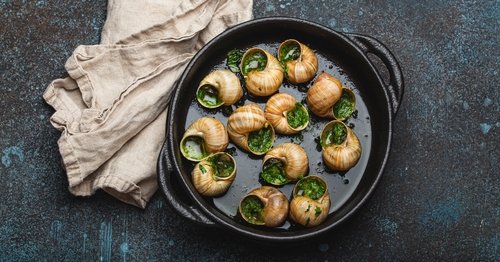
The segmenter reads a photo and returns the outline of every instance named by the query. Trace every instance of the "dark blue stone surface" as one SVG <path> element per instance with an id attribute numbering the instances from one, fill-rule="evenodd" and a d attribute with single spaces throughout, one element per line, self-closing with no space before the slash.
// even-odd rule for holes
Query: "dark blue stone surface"
<path id="1" fill-rule="evenodd" d="M 209 229 L 191 224 L 172 212 L 158 192 L 145 211 L 126 205 L 101 192 L 90 198 L 74 198 L 67 190 L 67 183 L 56 144 L 59 134 L 48 122 L 53 110 L 43 102 L 42 94 L 51 79 L 65 76 L 64 62 L 78 44 L 97 44 L 106 15 L 106 1 L 46 1 L 0 0 L 0 155 L 0 261 L 33 260 L 103 261 L 234 260 L 342 261 L 373 260 L 455 260 L 500 261 L 500 149 L 499 71 L 500 67 L 500 1 L 415 1 L 407 0 L 343 1 L 255 0 L 254 17 L 283 15 L 312 20 L 339 31 L 363 33 L 379 39 L 391 49 L 401 63 L 406 82 L 406 94 L 395 123 L 392 151 L 382 180 L 372 198 L 352 219 L 327 235 L 298 247 L 266 248 L 253 244 L 217 229 Z"/>

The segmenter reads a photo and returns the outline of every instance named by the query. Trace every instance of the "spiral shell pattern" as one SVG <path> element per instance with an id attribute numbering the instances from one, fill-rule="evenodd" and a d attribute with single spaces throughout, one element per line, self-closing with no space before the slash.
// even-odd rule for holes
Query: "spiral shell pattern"
<path id="1" fill-rule="evenodd" d="M 218 93 L 220 99 L 224 105 L 231 105 L 237 102 L 241 98 L 243 94 L 243 90 L 239 79 L 234 73 L 229 70 L 225 69 L 218 69 L 220 70 L 215 70 L 208 74 L 200 83 L 198 89 L 208 85 L 216 89 Z M 200 104 L 204 105 L 200 100 Z M 214 108 L 213 106 L 208 108 Z"/>
<path id="2" fill-rule="evenodd" d="M 358 161 L 361 155 L 362 151 L 361 145 L 359 140 L 355 133 L 346 125 L 342 122 L 338 120 L 335 120 L 328 123 L 322 133 L 322 137 L 325 135 L 323 135 L 329 127 L 336 123 L 340 123 L 345 127 L 347 131 L 347 135 L 344 141 L 340 144 L 336 144 L 326 145 L 323 147 L 322 154 L 323 160 L 327 167 L 335 171 L 346 171 L 353 167 Z"/>
<path id="3" fill-rule="evenodd" d="M 185 139 L 192 137 L 200 137 L 203 141 L 203 147 L 206 152 L 205 153 L 209 154 L 223 151 L 227 148 L 228 142 L 228 135 L 226 129 L 222 123 L 218 120 L 214 118 L 210 117 L 203 117 L 198 119 L 189 126 L 185 132 L 181 141 L 181 153 L 188 159 L 194 161 L 198 161 L 202 159 L 193 159 L 188 156 L 182 149 L 182 145 Z"/>
<path id="4" fill-rule="evenodd" d="M 300 49 L 300 56 L 296 60 L 292 60 L 285 62 L 287 73 L 286 75 L 289 81 L 294 84 L 304 83 L 314 78 L 318 70 L 318 61 L 317 57 L 313 51 L 307 46 L 294 39 L 288 39 L 283 42 L 280 46 L 278 50 L 278 56 L 280 59 L 281 50 L 287 45 L 294 42 L 298 44 Z"/>
<path id="5" fill-rule="evenodd" d="M 259 155 L 265 154 L 265 152 L 254 152 L 249 148 L 248 141 L 248 137 L 250 133 L 256 131 L 260 130 L 265 127 L 270 126 L 269 122 L 266 119 L 264 113 L 257 104 L 252 103 L 238 108 L 232 113 L 228 119 L 227 130 L 230 140 L 244 150 Z M 271 125 L 271 127 L 273 134 L 273 141 L 274 139 L 274 130 Z"/>
<path id="6" fill-rule="evenodd" d="M 274 158 L 278 159 L 284 163 L 285 175 L 289 181 L 297 181 L 301 177 L 306 175 L 308 171 L 309 164 L 307 155 L 304 149 L 299 145 L 292 143 L 283 143 L 272 149 L 267 153 L 263 159 L 264 164 L 270 159 Z"/>
<path id="7" fill-rule="evenodd" d="M 297 101 L 294 97 L 288 94 L 284 93 L 279 93 L 272 96 L 267 102 L 265 108 L 265 117 L 274 128 L 277 133 L 282 134 L 295 134 L 306 128 L 309 121 L 302 126 L 295 128 L 291 127 L 288 122 L 286 115 L 289 112 L 295 109 Z M 307 110 L 304 111 L 307 113 Z"/>
<path id="8" fill-rule="evenodd" d="M 325 184 L 326 189 L 323 195 L 319 198 L 315 200 L 309 197 L 297 194 L 297 187 L 300 181 L 296 184 L 293 193 L 293 198 L 290 203 L 290 218 L 297 223 L 302 225 L 306 227 L 311 227 L 316 226 L 322 223 L 327 217 L 329 212 L 330 206 L 330 198 L 328 188 L 324 180 L 317 176 L 310 176 L 302 179 L 315 179 L 320 181 Z"/>
<path id="9" fill-rule="evenodd" d="M 221 195 L 227 191 L 234 180 L 236 176 L 236 163 L 233 157 L 228 154 L 223 152 L 219 152 L 208 157 L 197 163 L 192 171 L 192 180 L 193 184 L 199 193 L 203 195 L 212 197 Z M 234 167 L 234 168 L 230 175 L 225 177 L 217 176 L 217 172 L 213 162 L 212 163 L 214 157 L 218 157 L 223 158 L 223 161 L 231 161 Z"/>
<path id="10" fill-rule="evenodd" d="M 264 54 L 267 59 L 267 63 L 265 67 L 262 71 L 257 70 L 253 70 L 244 75 L 246 88 L 252 95 L 257 96 L 268 96 L 278 91 L 279 88 L 284 78 L 284 71 L 281 65 L 277 59 L 272 55 L 266 51 L 262 49 L 258 48 L 251 48 L 247 50 L 243 56 L 240 66 L 241 73 L 244 69 L 242 67 L 246 57 L 255 52 L 260 52 Z"/>
<path id="11" fill-rule="evenodd" d="M 280 225 L 284 222 L 287 217 L 289 210 L 289 204 L 288 200 L 284 194 L 276 188 L 268 186 L 264 186 L 254 189 L 245 196 L 240 203 L 239 207 L 239 211 L 245 221 L 251 223 L 248 219 L 244 214 L 242 210 L 242 204 L 244 199 L 249 196 L 254 196 L 258 197 L 264 206 L 262 210 L 262 216 L 263 222 L 259 224 L 269 227 L 275 227 Z"/>
<path id="12" fill-rule="evenodd" d="M 313 113 L 318 116 L 322 117 L 326 117 L 333 118 L 333 107 L 340 98 L 342 94 L 342 85 L 340 81 L 336 78 L 325 72 L 322 72 L 318 77 L 313 84 L 309 89 L 307 93 L 307 102 L 308 106 Z"/>

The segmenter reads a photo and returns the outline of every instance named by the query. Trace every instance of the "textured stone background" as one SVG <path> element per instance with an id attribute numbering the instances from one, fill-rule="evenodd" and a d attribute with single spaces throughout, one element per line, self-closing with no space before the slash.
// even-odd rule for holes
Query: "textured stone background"
<path id="1" fill-rule="evenodd" d="M 164 260 L 277 260 L 422 260 L 500 260 L 500 213 L 499 144 L 500 116 L 499 99 L 500 39 L 500 1 L 419 1 L 407 0 L 345 1 L 255 0 L 254 17 L 286 15 L 315 21 L 339 31 L 364 33 L 377 38 L 387 45 L 401 62 L 406 82 L 404 101 L 396 120 L 392 152 L 382 180 L 373 197 L 351 220 L 322 238 L 297 248 L 282 249 L 257 247 L 220 230 L 208 229 L 191 224 L 172 212 L 158 192 L 145 211 L 124 204 L 101 192 L 87 199 L 70 196 L 56 145 L 59 132 L 50 126 L 49 118 L 53 111 L 40 97 L 51 79 L 65 76 L 63 64 L 78 44 L 97 44 L 106 15 L 106 0 L 88 0 L 84 1 L 40 0 L 36 1 L 0 0 L 0 109 L 0 193 L 0 261 L 21 260 L 65 260 L 74 261 L 119 260 L 159 261 Z"/>

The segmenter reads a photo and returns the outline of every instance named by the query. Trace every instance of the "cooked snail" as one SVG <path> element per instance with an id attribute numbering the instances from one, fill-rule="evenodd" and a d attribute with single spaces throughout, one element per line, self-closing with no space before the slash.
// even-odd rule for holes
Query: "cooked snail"
<path id="1" fill-rule="evenodd" d="M 297 223 L 307 227 L 310 227 L 318 225 L 324 221 L 329 213 L 330 203 L 330 198 L 326 182 L 321 178 L 317 176 L 310 176 L 300 179 L 295 186 L 293 192 L 293 198 L 290 204 L 290 218 Z"/>
<path id="2" fill-rule="evenodd" d="M 352 115 L 355 110 L 355 108 L 356 102 L 354 93 L 349 89 L 344 87 L 342 89 L 342 94 L 340 98 L 335 104 L 333 107 L 333 115 L 335 119 L 340 120 L 342 121 L 347 119 Z"/>
<path id="3" fill-rule="evenodd" d="M 273 126 L 276 132 L 282 134 L 292 134 L 297 133 L 306 128 L 309 122 L 309 115 L 307 109 L 292 96 L 285 93 L 279 93 L 272 96 L 267 102 L 265 108 L 265 117 Z"/>
<path id="4" fill-rule="evenodd" d="M 310 48 L 305 45 L 294 39 L 288 39 L 282 43 L 279 47 L 278 52 L 278 59 L 281 63 L 285 65 L 285 75 L 290 82 L 294 84 L 300 83 L 304 83 L 312 79 L 315 75 L 318 69 L 318 60 L 314 52 Z"/>
<path id="5" fill-rule="evenodd" d="M 262 155 L 271 149 L 274 141 L 274 130 L 271 124 L 266 119 L 263 112 L 257 104 L 249 104 L 238 108 L 232 113 L 228 119 L 227 127 L 229 136 L 232 142 L 233 142 L 244 150 L 252 153 L 256 155 Z"/>
<path id="6" fill-rule="evenodd" d="M 308 170 L 308 158 L 304 149 L 299 145 L 292 143 L 285 143 L 279 145 L 268 152 L 263 159 L 263 169 L 261 173 L 262 180 L 274 185 L 283 185 L 289 182 L 296 181 L 307 174 Z"/>
<path id="7" fill-rule="evenodd" d="M 343 87 L 341 81 L 327 73 L 323 72 L 318 77 L 308 91 L 306 100 L 311 111 L 318 116 L 323 117 L 334 118 L 340 120 L 344 120 L 350 117 L 355 110 L 355 95 L 350 89 Z"/>
<path id="8" fill-rule="evenodd" d="M 192 178 L 193 184 L 199 193 L 205 196 L 217 196 L 226 192 L 234 180 L 236 175 L 236 162 L 232 156 L 224 152 L 218 152 L 207 157 L 196 164 L 192 172 Z"/>
<path id="9" fill-rule="evenodd" d="M 228 144 L 228 136 L 224 125 L 217 119 L 209 117 L 203 117 L 198 119 L 189 126 L 185 132 L 182 139 L 181 138 L 180 148 L 182 155 L 189 160 L 194 161 L 200 161 L 212 153 L 224 151 Z"/>
<path id="10" fill-rule="evenodd" d="M 275 227 L 281 225 L 285 220 L 287 216 L 289 208 L 288 200 L 284 194 L 276 188 L 267 186 L 262 186 L 251 191 L 242 199 L 239 205 L 239 213 L 246 222 L 256 225 L 263 225 L 269 227 Z"/>
<path id="11" fill-rule="evenodd" d="M 243 93 L 239 78 L 229 70 L 219 70 L 221 69 L 210 72 L 200 83 L 196 93 L 196 98 L 201 105 L 207 108 L 215 108 L 224 105 L 231 105 L 237 102 L 242 97 Z"/>
<path id="12" fill-rule="evenodd" d="M 322 132 L 320 139 L 322 147 L 322 155 L 326 166 L 335 171 L 347 171 L 357 163 L 361 155 L 361 145 L 359 140 L 355 133 L 346 125 L 341 120 L 335 120 L 326 124 L 326 125 Z"/>
<path id="13" fill-rule="evenodd" d="M 336 102 L 340 99 L 342 92 L 342 85 L 340 81 L 336 78 L 325 72 L 322 72 L 314 82 L 307 92 L 307 98 L 306 98 L 308 106 L 315 115 L 322 117 L 333 117 L 333 113 L 332 109 Z"/>
<path id="14" fill-rule="evenodd" d="M 275 57 L 263 49 L 257 48 L 251 48 L 245 52 L 240 63 L 240 70 L 244 77 L 247 89 L 253 96 L 268 96 L 276 92 L 279 88 L 283 80 L 284 76 L 283 68 Z"/>

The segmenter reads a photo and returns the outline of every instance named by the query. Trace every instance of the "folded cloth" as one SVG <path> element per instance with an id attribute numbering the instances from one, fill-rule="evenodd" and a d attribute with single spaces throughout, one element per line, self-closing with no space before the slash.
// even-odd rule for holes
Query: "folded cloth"
<path id="1" fill-rule="evenodd" d="M 226 28 L 251 19 L 253 0 L 154 0 L 130 1 L 108 0 L 108 16 L 102 32 L 100 45 L 78 46 L 64 66 L 70 77 L 54 80 L 42 95 L 46 102 L 56 110 L 50 119 L 53 126 L 62 132 L 58 144 L 69 183 L 69 191 L 76 196 L 88 196 L 101 189 L 126 203 L 144 208 L 157 189 L 156 161 L 165 136 L 166 111 L 172 86 L 196 51 Z"/>

